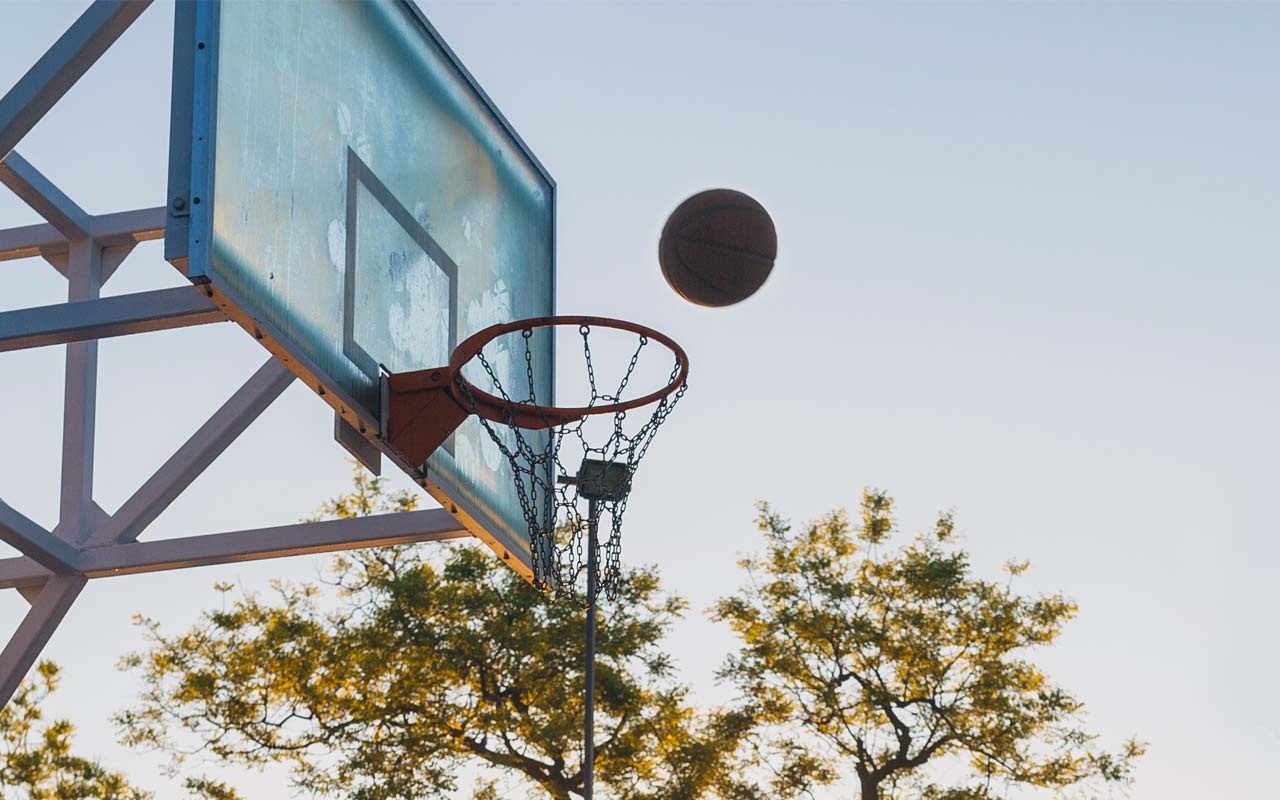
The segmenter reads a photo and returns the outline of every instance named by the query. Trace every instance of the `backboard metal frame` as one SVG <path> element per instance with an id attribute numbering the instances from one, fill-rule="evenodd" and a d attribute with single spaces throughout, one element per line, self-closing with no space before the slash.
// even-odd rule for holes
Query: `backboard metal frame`
<path id="1" fill-rule="evenodd" d="M 99 215 L 88 214 L 13 149 L 150 4 L 150 0 L 97 0 L 0 100 L 0 181 L 48 221 L 43 224 L 0 230 L 0 262 L 40 256 L 68 279 L 67 303 L 0 313 L 0 352 L 50 345 L 66 345 L 62 462 L 58 524 L 49 531 L 0 500 L 0 539 L 24 555 L 0 559 L 0 588 L 16 588 L 32 606 L 0 654 L 0 708 L 7 703 L 88 581 L 104 577 L 367 547 L 398 545 L 465 537 L 484 530 L 466 508 L 444 498 L 445 508 L 143 542 L 137 541 L 151 523 L 299 377 L 325 399 L 358 436 L 381 447 L 372 419 L 362 419 L 346 400 L 316 380 L 313 366 L 283 348 L 276 331 L 239 313 L 234 298 L 192 275 L 194 286 L 101 298 L 102 286 L 138 243 L 164 238 L 166 258 L 185 270 L 190 263 L 187 244 L 192 227 L 202 223 L 201 210 L 213 207 L 180 176 L 208 170 L 207 156 L 180 145 L 197 126 L 207 125 L 195 96 L 212 60 L 201 67 L 200 52 L 216 52 L 216 32 L 207 25 L 216 0 L 176 4 L 173 104 L 170 186 L 165 206 Z M 111 515 L 93 501 L 98 339 L 234 320 L 261 341 L 273 355 Z M 474 87 L 474 81 L 415 6 L 406 4 Z M 440 500 L 442 490 L 423 475 L 419 483 Z M 505 544 L 481 533 L 481 537 L 501 555 Z"/>

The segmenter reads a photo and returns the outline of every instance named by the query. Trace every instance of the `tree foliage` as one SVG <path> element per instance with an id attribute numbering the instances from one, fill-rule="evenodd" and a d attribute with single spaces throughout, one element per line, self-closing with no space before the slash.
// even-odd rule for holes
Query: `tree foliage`
<path id="1" fill-rule="evenodd" d="M 7 705 L 0 712 L 0 797 L 4 800 L 146 800 L 150 794 L 131 786 L 122 774 L 105 769 L 96 761 L 75 755 L 70 751 L 75 727 L 67 720 L 45 721 L 42 704 L 58 686 L 59 668 L 47 660 L 37 666 L 31 678 L 24 682 Z"/>
<path id="2" fill-rule="evenodd" d="M 500 775 L 516 776 L 543 796 L 563 800 L 582 791 L 580 755 L 583 712 L 582 611 L 574 604 L 550 602 L 487 552 L 471 545 L 435 545 L 362 551 L 335 559 L 325 585 L 279 585 L 271 598 L 227 595 L 224 608 L 208 612 L 188 631 L 167 636 L 154 621 L 143 620 L 150 648 L 125 658 L 124 666 L 140 673 L 144 688 L 138 705 L 117 717 L 125 742 L 183 754 L 202 753 L 235 765 L 288 764 L 299 788 L 328 796 L 372 800 L 442 796 L 455 789 L 461 764 L 478 762 Z M 628 575 L 620 599 L 603 610 L 598 635 L 596 781 L 611 797 L 632 800 L 694 800 L 719 790 L 724 796 L 757 797 L 730 759 L 745 736 L 751 720 L 730 712 L 699 714 L 691 707 L 662 646 L 665 633 L 686 609 L 683 601 L 662 592 L 653 570 L 639 570 Z M 379 481 L 358 472 L 354 491 L 325 505 L 325 516 L 343 518 L 413 508 L 413 495 L 388 493 Z"/>
<path id="3" fill-rule="evenodd" d="M 742 561 L 750 584 L 716 604 L 714 617 L 729 624 L 741 640 L 741 651 L 728 662 L 721 675 L 736 684 L 766 725 L 791 736 L 797 731 L 819 742 L 831 769 L 855 772 L 863 799 L 983 800 L 1000 796 L 1012 784 L 1058 791 L 1095 782 L 1126 786 L 1145 745 L 1132 740 L 1113 753 L 1096 748 L 1096 739 L 1081 727 L 1082 702 L 1056 685 L 1028 659 L 1032 649 L 1052 644 L 1076 612 L 1076 604 L 1061 595 L 1020 596 L 1009 585 L 1028 565 L 1010 561 L 1008 583 L 1000 584 L 973 577 L 969 555 L 955 545 L 953 517 L 942 514 L 933 529 L 894 549 L 889 546 L 895 531 L 892 499 L 880 491 L 866 491 L 862 501 L 862 525 L 856 528 L 843 510 L 796 529 L 763 503 L 758 521 L 768 543 L 762 555 Z"/>

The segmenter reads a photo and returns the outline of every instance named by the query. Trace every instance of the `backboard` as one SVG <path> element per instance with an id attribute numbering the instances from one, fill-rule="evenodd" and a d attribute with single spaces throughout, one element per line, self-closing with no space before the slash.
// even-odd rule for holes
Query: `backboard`
<path id="1" fill-rule="evenodd" d="M 457 342 L 488 325 L 554 313 L 555 184 L 415 6 L 405 0 L 240 0 L 177 4 L 167 257 L 233 318 L 330 404 L 352 430 L 385 453 L 525 577 L 530 576 L 529 534 L 505 457 L 475 419 L 469 420 L 424 465 L 407 463 L 383 442 L 380 375 L 444 366 Z M 553 398 L 551 338 L 540 340 L 538 395 Z M 495 369 L 524 376 L 524 351 L 497 354 Z"/>

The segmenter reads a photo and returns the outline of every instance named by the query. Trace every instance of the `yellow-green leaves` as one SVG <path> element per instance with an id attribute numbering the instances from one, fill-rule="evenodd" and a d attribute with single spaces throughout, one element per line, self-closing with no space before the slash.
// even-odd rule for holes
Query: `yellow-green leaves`
<path id="1" fill-rule="evenodd" d="M 954 545 L 955 524 L 950 511 L 940 515 L 933 529 L 892 550 L 886 549 L 895 532 L 892 497 L 877 489 L 863 493 L 860 528 L 854 530 L 842 510 L 796 528 L 763 503 L 759 520 L 767 541 L 763 555 L 745 560 L 751 584 L 716 605 L 714 617 L 729 624 L 741 641 L 740 651 L 721 670 L 756 710 L 761 737 L 771 728 L 776 742 L 814 741 L 813 753 L 830 773 L 856 774 L 864 800 L 917 797 L 962 800 L 1000 796 L 1009 783 L 1059 789 L 1092 780 L 1126 783 L 1144 745 L 1130 741 L 1117 753 L 1102 752 L 1078 723 L 1083 704 L 1049 680 L 1030 660 L 1035 647 L 1051 644 L 1077 610 L 1073 601 L 1059 595 L 1020 597 L 1009 587 L 974 576 L 968 554 Z M 971 778 L 940 787 L 931 780 L 930 764 L 948 757 L 951 764 L 969 762 Z M 1028 569 L 1026 562 L 1006 563 L 1011 578 Z"/>
<path id="2" fill-rule="evenodd" d="M 50 661 L 39 662 L 34 671 L 0 712 L 0 797 L 28 800 L 148 800 L 150 794 L 129 784 L 123 774 L 106 770 L 98 762 L 71 754 L 71 743 L 75 727 L 67 720 L 45 721 L 41 705 L 58 686 L 59 668 Z"/>
<path id="3" fill-rule="evenodd" d="M 123 662 L 143 681 L 140 701 L 117 718 L 125 742 L 162 748 L 177 756 L 198 752 L 231 764 L 285 763 L 300 790 L 348 800 L 404 800 L 456 796 L 459 769 L 466 764 L 484 767 L 483 777 L 515 780 L 537 796 L 564 800 L 581 792 L 584 612 L 574 604 L 550 602 L 480 546 L 440 544 L 353 552 L 332 560 L 327 585 L 280 585 L 269 596 L 226 596 L 223 608 L 208 612 L 189 630 L 171 635 L 144 621 L 150 647 Z M 662 641 L 685 607 L 684 601 L 663 592 L 654 571 L 641 569 L 626 577 L 619 600 L 602 609 L 598 633 L 596 778 L 602 793 L 619 800 L 696 800 L 737 779 L 729 762 L 745 733 L 727 712 L 698 713 L 687 701 Z M 381 482 L 359 473 L 353 491 L 324 505 L 324 515 L 342 517 L 411 509 L 411 498 L 388 494 Z"/>

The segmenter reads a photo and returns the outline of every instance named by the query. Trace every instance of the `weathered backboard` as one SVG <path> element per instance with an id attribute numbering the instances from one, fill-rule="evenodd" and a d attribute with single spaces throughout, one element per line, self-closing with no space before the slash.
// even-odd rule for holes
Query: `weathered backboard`
<path id="1" fill-rule="evenodd" d="M 491 324 L 554 313 L 554 183 L 414 5 L 400 0 L 238 0 L 178 4 L 170 181 L 171 222 L 166 231 L 166 256 L 331 405 L 356 433 L 394 457 L 381 441 L 380 371 L 402 372 L 444 365 L 458 341 Z M 524 575 L 530 575 L 528 532 L 505 457 L 473 418 L 424 465 L 397 463 Z M 536 357 L 538 395 L 553 397 L 552 353 Z M 498 354 L 498 371 L 524 376 L 522 350 L 519 363 Z"/>

